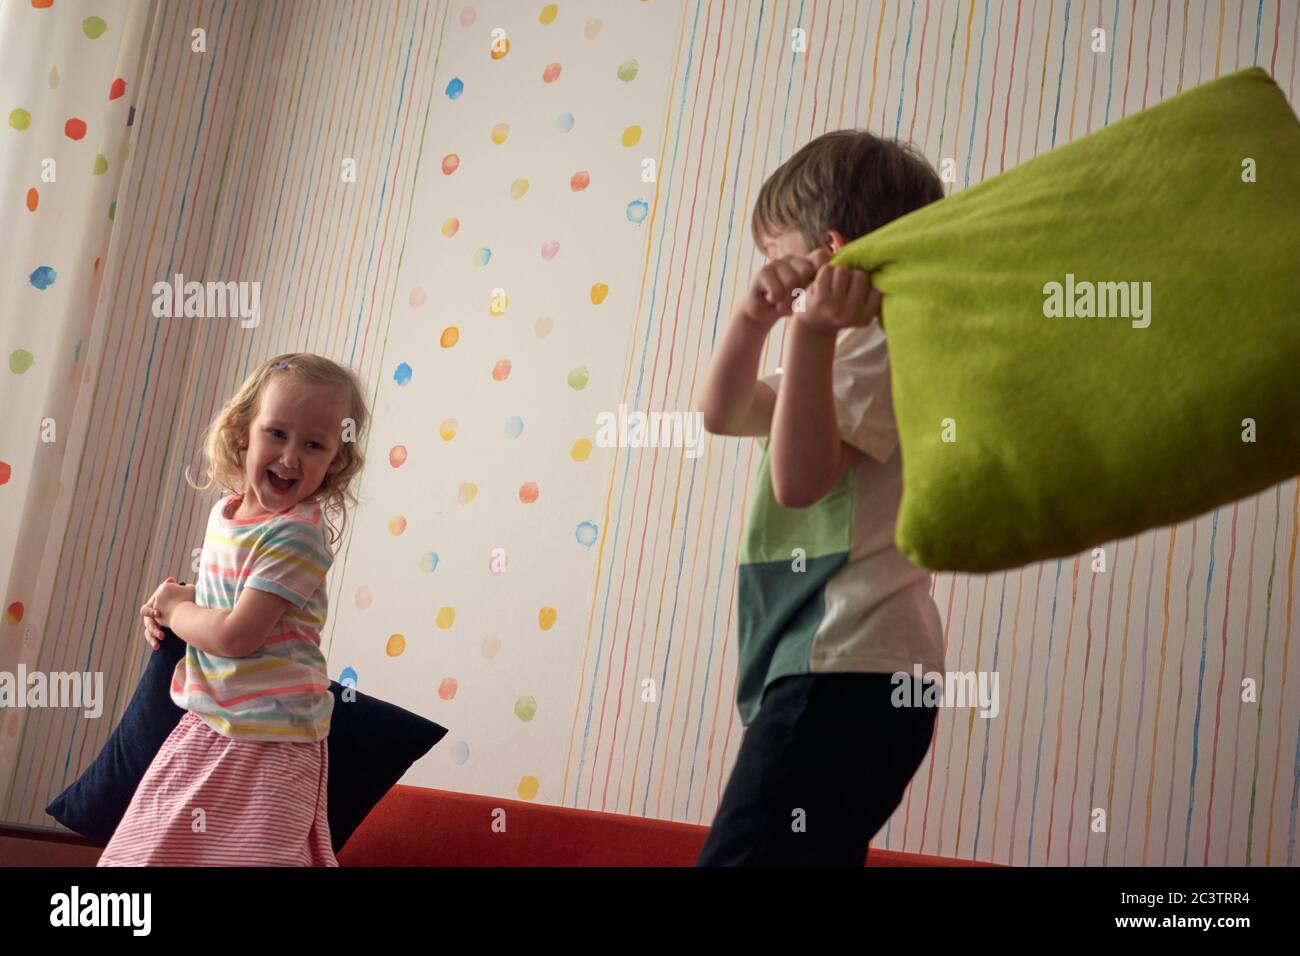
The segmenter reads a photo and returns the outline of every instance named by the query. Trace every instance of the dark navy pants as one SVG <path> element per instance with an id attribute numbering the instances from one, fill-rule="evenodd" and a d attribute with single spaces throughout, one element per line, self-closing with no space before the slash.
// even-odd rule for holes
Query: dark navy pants
<path id="1" fill-rule="evenodd" d="M 937 710 L 932 707 L 894 707 L 890 700 L 896 688 L 889 673 L 838 673 L 794 676 L 776 680 L 767 689 L 757 715 L 743 735 L 738 756 L 697 864 L 701 866 L 769 865 L 865 865 L 869 841 L 892 814 L 930 746 Z"/>

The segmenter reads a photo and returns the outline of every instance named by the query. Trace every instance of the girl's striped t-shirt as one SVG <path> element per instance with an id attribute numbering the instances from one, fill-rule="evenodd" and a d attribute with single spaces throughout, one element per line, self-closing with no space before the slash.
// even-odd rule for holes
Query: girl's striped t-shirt
<path id="1" fill-rule="evenodd" d="M 259 650 L 247 657 L 226 658 L 190 647 L 172 675 L 171 698 L 179 706 L 195 713 L 217 732 L 235 739 L 294 742 L 313 742 L 327 737 L 334 703 L 319 637 L 327 615 L 326 574 L 332 562 L 319 505 L 307 500 L 286 511 L 241 519 L 232 517 L 241 502 L 240 496 L 230 494 L 214 506 L 209 518 L 196 588 L 196 604 L 206 608 L 232 610 L 245 586 L 274 594 L 291 602 Z"/>

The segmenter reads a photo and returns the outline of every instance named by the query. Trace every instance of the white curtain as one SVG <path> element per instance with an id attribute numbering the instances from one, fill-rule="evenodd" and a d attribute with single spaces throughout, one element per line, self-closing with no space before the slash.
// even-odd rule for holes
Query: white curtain
<path id="1" fill-rule="evenodd" d="M 151 31 L 153 0 L 12 0 L 0 4 L 0 311 L 0 600 L 0 671 L 16 674 L 20 665 L 36 670 L 70 503 L 65 495 L 79 462 L 96 370 L 87 358 L 108 321 L 106 276 L 112 248 L 116 198 L 131 153 L 141 60 Z M 0 707 L 0 804 L 12 785 L 16 750 L 28 709 Z"/>

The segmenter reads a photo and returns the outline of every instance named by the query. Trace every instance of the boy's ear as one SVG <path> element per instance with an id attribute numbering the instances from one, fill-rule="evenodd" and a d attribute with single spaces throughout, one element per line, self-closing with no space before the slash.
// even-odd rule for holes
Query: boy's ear
<path id="1" fill-rule="evenodd" d="M 846 244 L 846 240 L 843 234 L 837 230 L 828 229 L 823 238 L 824 244 L 828 246 L 832 255 L 837 252 Z"/>

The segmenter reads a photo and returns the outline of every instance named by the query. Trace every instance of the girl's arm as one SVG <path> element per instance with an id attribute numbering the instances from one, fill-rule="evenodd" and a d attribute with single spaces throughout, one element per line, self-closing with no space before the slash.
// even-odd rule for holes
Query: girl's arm
<path id="1" fill-rule="evenodd" d="M 182 640 L 201 651 L 223 657 L 236 656 L 229 653 L 226 643 L 226 622 L 232 611 L 199 607 L 192 598 L 174 603 L 166 622 L 160 619 L 160 623 L 171 628 Z"/>
<path id="2" fill-rule="evenodd" d="M 169 627 L 184 641 L 199 650 L 223 657 L 245 657 L 254 653 L 261 647 L 286 609 L 292 606 L 289 601 L 267 592 L 250 587 L 243 588 L 234 609 L 224 610 L 199 607 L 193 600 L 194 588 L 177 585 L 166 585 L 156 601 L 159 613 L 157 619 L 161 625 Z"/>

